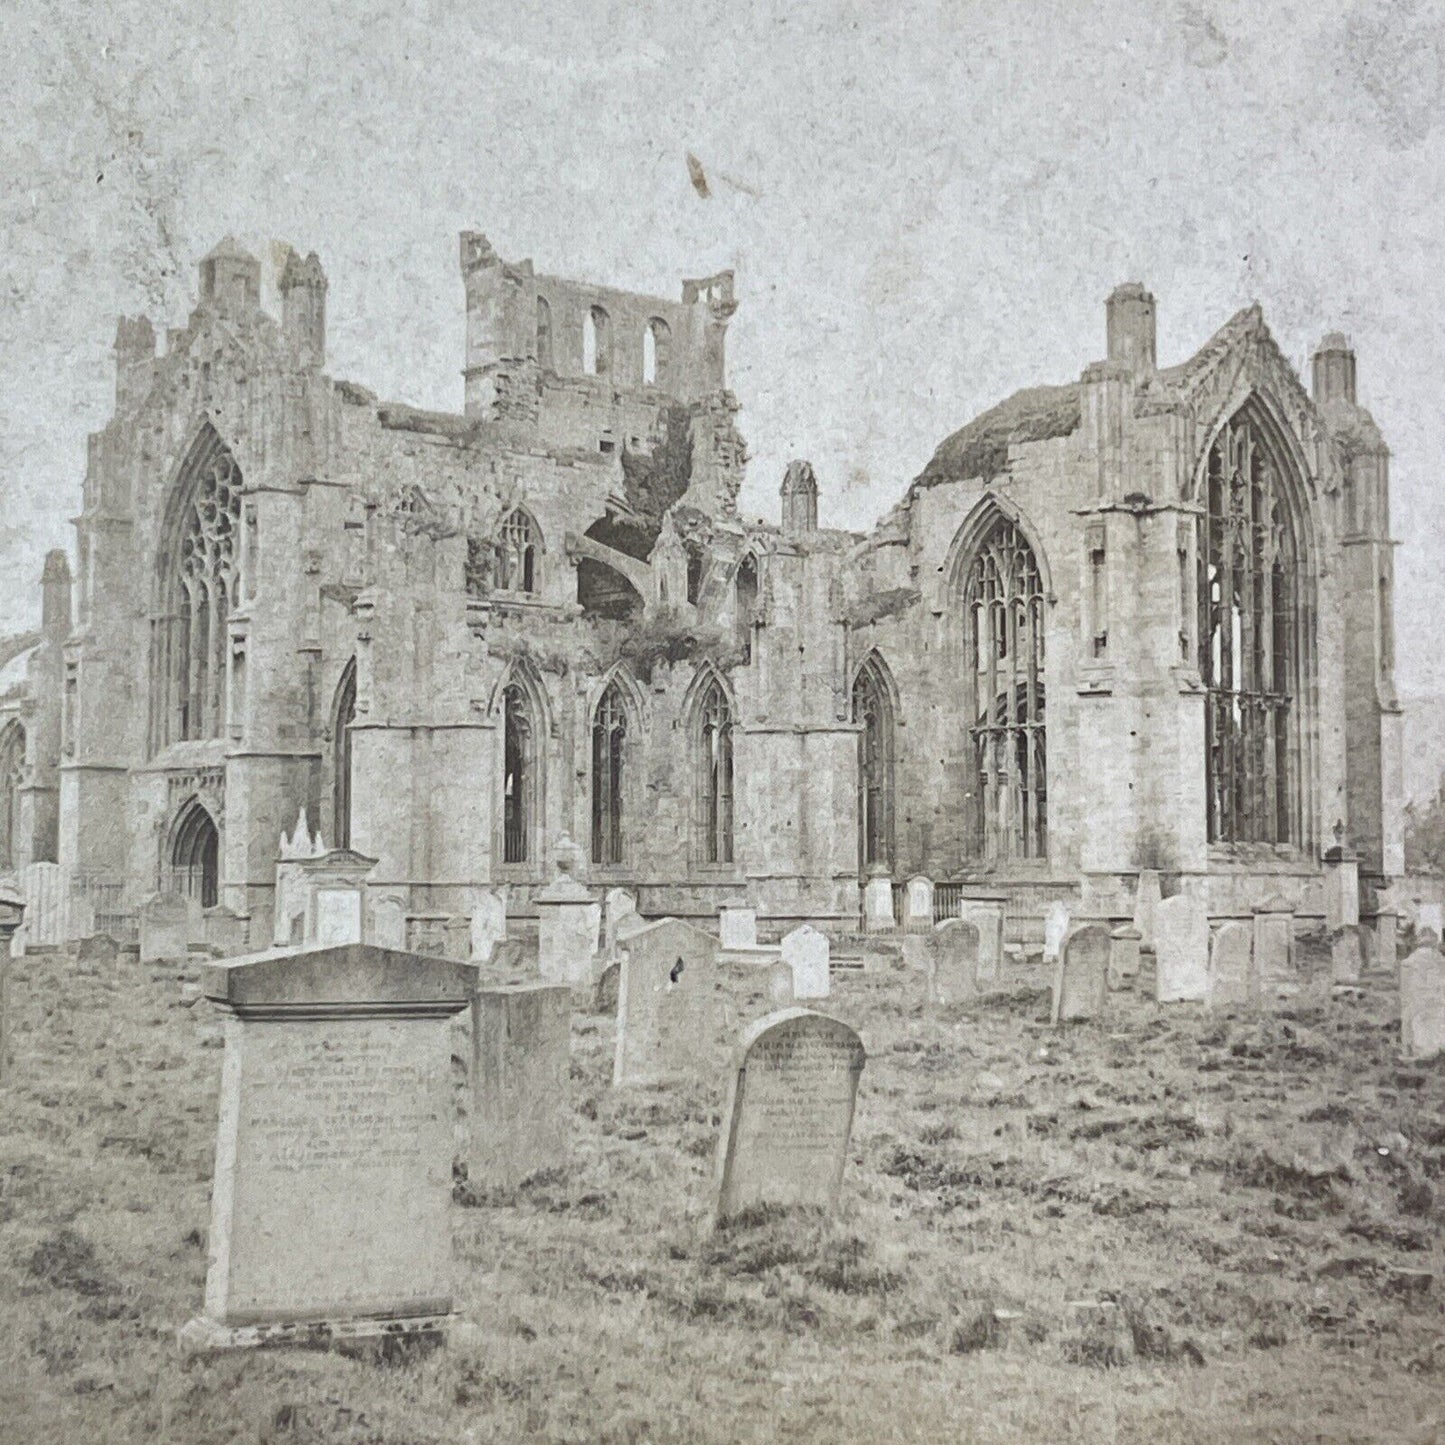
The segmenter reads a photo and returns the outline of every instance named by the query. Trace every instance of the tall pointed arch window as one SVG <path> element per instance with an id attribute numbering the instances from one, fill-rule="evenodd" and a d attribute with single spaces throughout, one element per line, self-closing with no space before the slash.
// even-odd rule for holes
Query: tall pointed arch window
<path id="1" fill-rule="evenodd" d="M 1298 721 L 1302 643 L 1300 542 L 1286 490 L 1284 465 L 1249 402 L 1219 433 L 1209 450 L 1203 484 L 1202 542 L 1199 551 L 1198 610 L 1199 671 L 1206 690 L 1206 762 L 1208 797 L 1208 836 L 1211 843 L 1288 844 L 1300 842 Z"/>
<path id="2" fill-rule="evenodd" d="M 735 577 L 734 590 L 736 641 L 742 653 L 744 663 L 751 663 L 754 631 L 757 615 L 759 584 L 757 564 L 754 556 L 750 552 L 738 566 Z"/>
<path id="3" fill-rule="evenodd" d="M 893 849 L 893 713 L 890 695 L 883 674 L 881 661 L 876 656 L 870 656 L 859 670 L 852 687 L 851 708 L 853 721 L 861 725 L 858 737 L 858 813 L 860 860 L 864 871 L 873 866 L 891 866 Z"/>
<path id="4" fill-rule="evenodd" d="M 701 826 L 701 855 L 704 862 L 711 864 L 731 863 L 734 859 L 734 785 L 733 720 L 729 700 L 719 680 L 715 676 L 708 683 L 699 701 L 698 803 Z"/>
<path id="5" fill-rule="evenodd" d="M 611 336 L 609 314 L 600 306 L 592 306 L 583 320 L 583 367 L 585 374 L 605 376 L 611 369 Z"/>
<path id="6" fill-rule="evenodd" d="M 549 302 L 539 295 L 536 304 L 536 347 L 537 359 L 540 369 L 551 371 L 554 367 L 553 340 L 551 310 Z"/>
<path id="7" fill-rule="evenodd" d="M 604 866 L 622 864 L 624 857 L 624 778 L 628 723 L 625 701 L 620 684 L 614 679 L 604 691 L 593 718 L 592 737 L 592 862 Z"/>
<path id="8" fill-rule="evenodd" d="M 537 731 L 534 710 L 526 690 L 519 683 L 511 683 L 503 691 L 504 768 L 503 785 L 503 861 L 512 865 L 532 861 L 537 814 L 538 782 L 536 761 Z"/>
<path id="9" fill-rule="evenodd" d="M 240 527 L 242 479 L 237 463 L 210 429 L 196 446 L 180 477 L 164 540 L 157 556 L 158 606 L 152 620 L 151 657 L 151 740 L 153 752 L 175 741 L 221 737 L 229 692 L 227 624 L 238 586 L 237 538 Z"/>
<path id="10" fill-rule="evenodd" d="M 964 680 L 973 778 L 968 803 L 971 856 L 981 861 L 1041 859 L 1047 856 L 1047 785 L 1044 662 L 1044 592 L 1038 560 L 1021 529 L 1001 514 L 981 540 L 964 574 L 965 642 Z"/>
<path id="11" fill-rule="evenodd" d="M 670 379 L 671 357 L 671 333 L 667 323 L 659 318 L 652 318 L 644 329 L 643 340 L 643 382 L 647 385 L 666 386 Z"/>
<path id="12" fill-rule="evenodd" d="M 356 663 L 354 658 L 347 663 L 338 686 L 333 713 L 334 800 L 333 813 L 333 837 L 335 848 L 349 848 L 351 843 L 352 799 L 352 725 L 356 716 Z"/>
<path id="13" fill-rule="evenodd" d="M 541 550 L 540 530 L 525 509 L 517 507 L 503 517 L 498 545 L 497 584 L 500 589 L 531 594 L 539 591 L 539 566 Z"/>
<path id="14" fill-rule="evenodd" d="M 12 721 L 0 735 L 0 870 L 8 871 L 19 867 L 22 858 L 21 791 L 25 763 L 26 737 L 23 725 L 18 721 Z"/>

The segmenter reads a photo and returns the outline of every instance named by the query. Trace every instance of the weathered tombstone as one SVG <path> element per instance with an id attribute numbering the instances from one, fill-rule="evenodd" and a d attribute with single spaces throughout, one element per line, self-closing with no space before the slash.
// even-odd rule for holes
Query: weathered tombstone
<path id="1" fill-rule="evenodd" d="M 120 949 L 118 942 L 109 935 L 101 933 L 92 935 L 80 941 L 77 946 L 76 956 L 78 962 L 92 969 L 112 966 L 116 963 Z"/>
<path id="2" fill-rule="evenodd" d="M 603 941 L 602 956 L 609 961 L 616 957 L 617 927 L 624 917 L 635 916 L 637 912 L 637 897 L 627 889 L 614 888 L 607 891 L 603 900 Z"/>
<path id="3" fill-rule="evenodd" d="M 1344 848 L 1336 846 L 1326 850 L 1323 860 L 1323 880 L 1327 931 L 1333 934 L 1340 927 L 1359 923 L 1359 876 L 1357 859 Z"/>
<path id="4" fill-rule="evenodd" d="M 24 867 L 19 873 L 19 887 L 25 901 L 24 918 L 26 947 L 29 951 L 57 949 L 66 941 L 65 913 L 65 892 L 60 866 L 53 862 L 35 862 Z"/>
<path id="5" fill-rule="evenodd" d="M 1413 952 L 1399 965 L 1402 1055 L 1409 1060 L 1426 1060 L 1445 1051 L 1445 956 L 1437 947 L 1426 945 Z"/>
<path id="6" fill-rule="evenodd" d="M 620 962 L 613 961 L 604 967 L 594 988 L 593 1011 L 598 1014 L 615 1015 L 617 1011 L 620 977 Z"/>
<path id="7" fill-rule="evenodd" d="M 719 909 L 720 946 L 724 951 L 756 949 L 757 945 L 756 912 L 752 908 L 724 907 Z"/>
<path id="8" fill-rule="evenodd" d="M 1141 949 L 1150 950 L 1154 949 L 1154 927 L 1157 910 L 1162 900 L 1160 875 L 1156 870 L 1144 869 L 1139 873 L 1135 897 L 1134 925 L 1141 933 Z"/>
<path id="9" fill-rule="evenodd" d="M 1393 912 L 1380 912 L 1375 919 L 1374 928 L 1375 943 L 1371 957 L 1372 967 L 1393 972 L 1398 964 L 1398 915 Z"/>
<path id="10" fill-rule="evenodd" d="M 996 981 L 1002 966 L 1004 953 L 1005 898 L 1000 897 L 975 897 L 961 899 L 959 907 L 959 917 L 973 924 L 979 930 L 979 951 L 976 977 L 980 985 Z"/>
<path id="11" fill-rule="evenodd" d="M 1203 903 L 1182 892 L 1162 901 L 1155 913 L 1156 1002 L 1205 1001 L 1209 988 L 1209 925 Z"/>
<path id="12" fill-rule="evenodd" d="M 600 905 L 571 874 L 576 859 L 569 847 L 559 846 L 555 860 L 557 872 L 552 882 L 534 896 L 537 917 L 539 974 L 544 982 L 568 985 L 575 988 L 591 988 L 594 982 L 593 961 L 599 947 Z"/>
<path id="13" fill-rule="evenodd" d="M 448 1018 L 468 1006 L 475 988 L 475 966 L 353 944 L 264 954 L 204 969 L 203 990 L 224 1016 L 225 1038 L 204 1315 L 187 1326 L 181 1337 L 193 1349 L 219 1348 L 291 1340 L 438 1329 L 452 1310 L 449 1218 L 453 1137 Z"/>
<path id="14" fill-rule="evenodd" d="M 1111 946 L 1108 974 L 1108 988 L 1116 991 L 1132 988 L 1139 974 L 1142 937 L 1140 930 L 1131 924 L 1126 924 L 1113 930 L 1110 936 Z"/>
<path id="15" fill-rule="evenodd" d="M 1210 946 L 1210 964 L 1208 1001 L 1211 1007 L 1224 1008 L 1249 1004 L 1256 994 L 1253 959 L 1253 931 L 1251 925 L 1241 921 L 1225 922 L 1213 935 Z"/>
<path id="16" fill-rule="evenodd" d="M 186 958 L 189 947 L 190 904 L 186 896 L 175 892 L 162 892 L 151 895 L 141 905 L 139 917 L 139 938 L 140 962 L 145 963 Z"/>
<path id="17" fill-rule="evenodd" d="M 1070 911 L 1067 904 L 1061 900 L 1055 900 L 1050 906 L 1045 917 L 1043 961 L 1047 963 L 1054 963 L 1058 961 L 1070 925 Z"/>
<path id="18" fill-rule="evenodd" d="M 479 988 L 473 1003 L 468 1178 L 474 1188 L 513 1188 L 537 1173 L 561 1167 L 569 1160 L 569 1108 L 571 990 L 563 985 L 519 984 Z"/>
<path id="19" fill-rule="evenodd" d="M 1101 924 L 1084 924 L 1071 931 L 1061 948 L 1055 976 L 1052 1021 L 1055 1025 L 1096 1018 L 1103 1014 L 1107 1004 L 1108 974 L 1111 946 L 1110 930 Z"/>
<path id="20" fill-rule="evenodd" d="M 904 927 L 912 932 L 924 932 L 932 929 L 934 921 L 934 884 L 929 877 L 917 875 L 908 880 L 905 887 Z"/>
<path id="21" fill-rule="evenodd" d="M 804 1009 L 788 1009 L 763 1017 L 744 1032 L 731 1073 L 719 1147 L 717 1220 L 720 1224 L 746 1211 L 769 1206 L 832 1209 L 836 1204 L 849 1147 L 858 1083 L 867 1057 L 861 1040 L 847 1024 Z"/>
<path id="22" fill-rule="evenodd" d="M 378 947 L 399 951 L 404 951 L 406 939 L 406 914 L 403 899 L 389 894 L 376 897 L 370 902 L 371 932 L 368 941 Z"/>
<path id="23" fill-rule="evenodd" d="M 306 941 L 319 946 L 338 946 L 362 941 L 363 900 L 366 876 L 375 868 L 377 860 L 350 849 L 343 848 L 325 851 L 310 858 L 295 860 L 306 902 Z"/>
<path id="24" fill-rule="evenodd" d="M 1262 999 L 1271 999 L 1282 988 L 1291 988 L 1297 985 L 1294 963 L 1294 920 L 1293 905 L 1278 895 L 1257 906 L 1253 916 L 1254 979 Z"/>
<path id="25" fill-rule="evenodd" d="M 1331 952 L 1331 981 L 1337 985 L 1353 985 L 1359 982 L 1365 968 L 1365 941 L 1366 931 L 1363 925 L 1356 923 L 1340 925 L 1330 936 Z"/>
<path id="26" fill-rule="evenodd" d="M 507 898 L 505 889 L 482 888 L 475 893 L 471 917 L 469 945 L 472 962 L 490 963 L 496 945 L 507 937 Z"/>
<path id="27" fill-rule="evenodd" d="M 5 1081 L 8 1070 L 8 979 L 15 936 L 22 923 L 25 907 L 24 895 L 10 880 L 0 879 L 0 1084 Z"/>
<path id="28" fill-rule="evenodd" d="M 1420 903 L 1417 912 L 1417 930 L 1433 933 L 1437 941 L 1445 937 L 1445 922 L 1442 922 L 1442 915 L 1445 911 L 1439 903 Z"/>
<path id="29" fill-rule="evenodd" d="M 619 941 L 621 956 L 613 1078 L 614 1086 L 649 1085 L 703 1075 L 716 1065 L 726 1023 L 716 958 L 717 944 L 709 935 L 679 920 L 668 918 L 643 926 Z"/>
<path id="30" fill-rule="evenodd" d="M 885 874 L 870 876 L 865 885 L 863 898 L 864 928 L 867 932 L 891 931 L 897 924 L 894 915 L 892 879 Z"/>
<path id="31" fill-rule="evenodd" d="M 795 1001 L 793 970 L 786 964 L 780 961 L 770 965 L 768 976 L 768 990 L 770 1002 L 775 1009 L 791 1007 Z"/>
<path id="32" fill-rule="evenodd" d="M 799 1000 L 827 998 L 830 992 L 829 939 L 809 924 L 804 924 L 782 937 L 781 959 L 792 971 L 794 997 Z"/>
<path id="33" fill-rule="evenodd" d="M 969 1000 L 977 996 L 977 973 L 980 948 L 980 931 L 972 922 L 961 919 L 948 919 L 937 924 L 929 937 L 929 999 L 934 1005 L 947 1006 Z"/>

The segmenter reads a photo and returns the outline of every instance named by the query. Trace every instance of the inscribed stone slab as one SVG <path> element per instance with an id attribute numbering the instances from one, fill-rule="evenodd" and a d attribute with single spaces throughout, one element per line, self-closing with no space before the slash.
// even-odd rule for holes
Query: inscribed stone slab
<path id="1" fill-rule="evenodd" d="M 1156 996 L 1157 1002 L 1204 1001 L 1208 995 L 1209 924 L 1203 904 L 1188 895 L 1178 894 L 1161 902 L 1155 914 Z"/>
<path id="2" fill-rule="evenodd" d="M 1253 928 L 1244 922 L 1227 922 L 1213 935 L 1210 947 L 1209 1003 L 1213 1007 L 1230 1007 L 1248 1004 L 1257 994 L 1253 976 Z"/>
<path id="3" fill-rule="evenodd" d="M 1331 972 L 1332 984 L 1354 984 L 1359 982 L 1365 967 L 1366 928 L 1362 925 L 1356 923 L 1341 925 L 1331 936 Z"/>
<path id="4" fill-rule="evenodd" d="M 842 1022 L 802 1009 L 791 1009 L 767 1016 L 750 1027 L 743 1036 L 731 1074 L 719 1148 L 717 1221 L 723 1222 L 744 1211 L 762 1206 L 834 1208 L 847 1158 L 858 1084 L 867 1056 L 858 1034 Z"/>
<path id="5" fill-rule="evenodd" d="M 977 996 L 977 972 L 980 947 L 980 931 L 972 922 L 960 919 L 948 919 L 936 925 L 929 936 L 929 997 L 932 1004 L 945 1006 L 967 1001 Z"/>
<path id="6" fill-rule="evenodd" d="M 183 894 L 172 892 L 162 892 L 150 896 L 141 904 L 139 921 L 140 962 L 146 963 L 169 959 L 185 959 L 189 949 L 190 904 Z"/>
<path id="7" fill-rule="evenodd" d="M 315 942 L 317 946 L 343 945 L 362 942 L 362 892 L 359 888 L 339 887 L 317 888 L 314 898 L 315 918 Z"/>
<path id="8" fill-rule="evenodd" d="M 979 931 L 979 950 L 976 977 L 980 985 L 996 981 L 1002 966 L 1004 954 L 1004 902 L 998 899 L 962 899 L 959 908 L 959 917 L 973 924 Z"/>
<path id="9" fill-rule="evenodd" d="M 934 885 L 931 879 L 920 875 L 909 879 L 905 887 L 905 912 L 904 923 L 907 928 L 916 931 L 932 928 L 934 920 Z"/>
<path id="10" fill-rule="evenodd" d="M 1133 987 L 1140 971 L 1141 935 L 1140 930 L 1130 924 L 1114 929 L 1111 935 L 1111 948 L 1108 977 L 1108 985 L 1111 990 L 1121 990 Z"/>
<path id="11" fill-rule="evenodd" d="M 827 998 L 830 992 L 829 939 L 807 923 L 783 936 L 781 944 L 781 960 L 792 970 L 794 997 L 800 1001 Z"/>
<path id="12" fill-rule="evenodd" d="M 1108 974 L 1111 947 L 1110 930 L 1099 924 L 1085 924 L 1073 930 L 1064 942 L 1056 970 L 1053 1005 L 1053 1022 L 1057 1024 L 1090 1019 L 1103 1015 L 1107 1000 Z"/>
<path id="13" fill-rule="evenodd" d="M 725 907 L 719 910 L 720 945 L 725 950 L 737 950 L 757 948 L 756 911 L 750 908 Z"/>
<path id="14" fill-rule="evenodd" d="M 1401 1050 L 1405 1058 L 1415 1060 L 1429 1059 L 1445 1050 L 1445 956 L 1439 949 L 1427 945 L 1412 952 L 1400 965 Z"/>
<path id="15" fill-rule="evenodd" d="M 793 969 L 780 961 L 771 965 L 768 972 L 768 993 L 770 1002 L 775 1010 L 792 1006 L 795 1001 Z"/>
<path id="16" fill-rule="evenodd" d="M 716 956 L 718 944 L 707 934 L 677 919 L 663 919 L 637 930 L 620 943 L 621 958 L 613 1080 L 615 1086 L 647 1085 L 706 1075 L 715 1067 L 722 1049 L 726 1017 Z"/>
<path id="17" fill-rule="evenodd" d="M 895 925 L 892 881 L 888 876 L 870 878 L 865 885 L 863 898 L 865 929 L 873 931 L 891 929 Z"/>

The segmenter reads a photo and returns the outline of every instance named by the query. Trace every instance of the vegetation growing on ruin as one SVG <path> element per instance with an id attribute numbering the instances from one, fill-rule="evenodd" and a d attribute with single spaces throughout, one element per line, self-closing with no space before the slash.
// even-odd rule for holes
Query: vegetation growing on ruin
<path id="1" fill-rule="evenodd" d="M 990 481 L 1006 470 L 1010 446 L 1066 436 L 1078 428 L 1081 418 L 1080 387 L 1076 384 L 1030 388 L 1017 392 L 942 441 L 914 485 L 920 488 L 948 482 L 976 479 Z"/>
<path id="2" fill-rule="evenodd" d="M 638 518 L 631 526 L 645 540 L 646 546 L 634 555 L 645 557 L 659 534 L 663 516 L 686 492 L 692 478 L 693 448 L 690 417 L 686 407 L 674 404 L 663 410 L 660 433 L 650 451 L 634 451 L 625 445 L 621 454 L 625 497 Z"/>
<path id="3" fill-rule="evenodd" d="M 850 605 L 845 615 L 846 622 L 852 627 L 862 627 L 902 614 L 917 603 L 921 597 L 920 590 L 913 588 L 898 588 L 868 593 Z"/>

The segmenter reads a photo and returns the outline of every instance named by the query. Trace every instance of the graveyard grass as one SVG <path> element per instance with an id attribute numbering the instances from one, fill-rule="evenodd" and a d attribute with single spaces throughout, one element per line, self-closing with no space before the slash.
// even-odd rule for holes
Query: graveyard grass
<path id="1" fill-rule="evenodd" d="M 1445 1254 L 1445 1064 L 1399 1064 L 1393 988 L 1369 985 L 1362 1000 L 1327 1005 L 1318 992 L 1270 1017 L 1117 1000 L 1110 1020 L 1050 1030 L 1042 970 L 1009 975 L 1009 991 L 930 1013 L 917 975 L 844 975 L 825 1009 L 861 1028 L 869 1049 L 840 1215 L 756 1217 L 713 1235 L 709 1218 L 721 1087 L 610 1088 L 612 1020 L 582 1011 L 573 1016 L 574 1166 L 503 1193 L 459 1178 L 453 1212 L 459 1305 L 471 1324 L 443 1349 L 275 1351 L 182 1359 L 173 1332 L 201 1308 L 220 1053 L 204 1003 L 185 1006 L 178 971 L 126 961 L 84 977 L 63 954 L 12 961 L 11 1077 L 0 1093 L 0 1437 L 9 1442 L 420 1442 L 1045 1441 L 1431 1441 L 1445 1438 Z"/>

